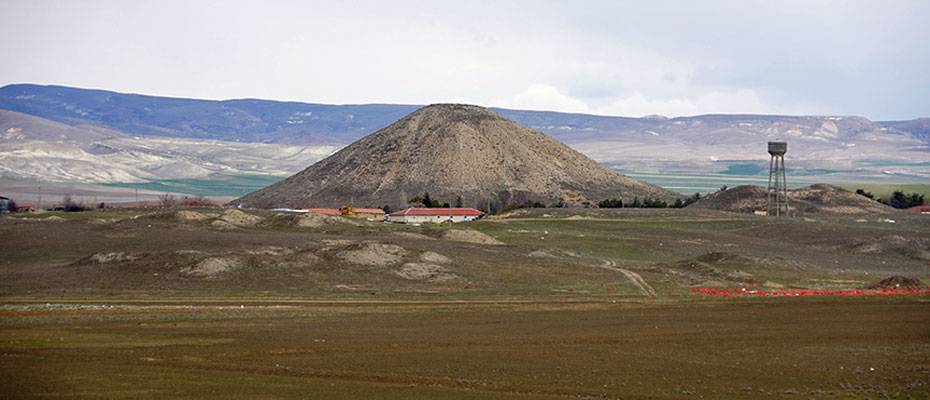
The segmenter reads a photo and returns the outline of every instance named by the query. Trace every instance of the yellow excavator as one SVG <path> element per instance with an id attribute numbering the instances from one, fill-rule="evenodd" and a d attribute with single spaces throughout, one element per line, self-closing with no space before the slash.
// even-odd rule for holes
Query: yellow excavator
<path id="1" fill-rule="evenodd" d="M 342 206 L 339 209 L 341 215 L 347 217 L 355 217 L 356 215 L 353 205 L 351 203 Z"/>

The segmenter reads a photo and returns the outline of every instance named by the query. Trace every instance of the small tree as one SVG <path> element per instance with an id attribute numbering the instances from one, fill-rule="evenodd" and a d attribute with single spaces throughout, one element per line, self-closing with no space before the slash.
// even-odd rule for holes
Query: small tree
<path id="1" fill-rule="evenodd" d="M 687 198 L 684 203 L 684 206 L 687 206 L 696 202 L 701 199 L 701 197 L 700 193 L 695 193 L 695 194 Z"/>
<path id="2" fill-rule="evenodd" d="M 924 195 L 916 192 L 915 192 L 910 195 L 908 200 L 909 206 L 910 207 L 914 207 L 919 206 L 924 204 Z"/>
<path id="3" fill-rule="evenodd" d="M 71 194 L 64 196 L 62 206 L 63 211 L 68 212 L 79 212 L 87 210 L 83 203 L 78 203 L 73 200 Z"/>
<path id="4" fill-rule="evenodd" d="M 634 197 L 634 200 L 631 206 L 631 207 L 636 208 L 640 208 L 642 205 L 638 197 Z"/>
<path id="5" fill-rule="evenodd" d="M 422 203 L 424 207 L 428 208 L 432 208 L 433 206 L 433 201 L 430 196 L 428 192 L 425 192 L 422 198 Z"/>
<path id="6" fill-rule="evenodd" d="M 177 200 L 174 196 L 169 193 L 166 193 L 158 197 L 159 204 L 161 208 L 174 208 L 177 204 Z"/>
<path id="7" fill-rule="evenodd" d="M 18 212 L 18 206 L 16 202 L 12 198 L 8 200 L 7 205 L 7 211 L 10 213 L 14 213 Z"/>
<path id="8" fill-rule="evenodd" d="M 892 206 L 892 207 L 901 209 L 919 206 L 925 204 L 924 195 L 916 192 L 909 194 L 911 195 L 906 194 L 902 191 L 895 191 L 890 199 L 887 200 L 883 199 L 878 199 L 881 203 Z"/>
<path id="9" fill-rule="evenodd" d="M 866 197 L 873 200 L 875 199 L 873 194 L 871 192 L 867 192 L 863 189 L 858 189 L 854 192 L 857 194 L 861 196 Z"/>
<path id="10" fill-rule="evenodd" d="M 672 208 L 683 208 L 684 206 L 684 202 L 679 198 L 680 199 L 676 199 L 675 203 L 672 206 Z"/>
<path id="11" fill-rule="evenodd" d="M 623 203 L 622 199 L 605 199 L 598 203 L 598 207 L 603 208 L 620 208 L 624 207 L 624 203 Z"/>
<path id="12" fill-rule="evenodd" d="M 464 201 L 462 196 L 460 195 L 456 196 L 455 205 L 456 208 L 460 208 L 464 207 Z"/>

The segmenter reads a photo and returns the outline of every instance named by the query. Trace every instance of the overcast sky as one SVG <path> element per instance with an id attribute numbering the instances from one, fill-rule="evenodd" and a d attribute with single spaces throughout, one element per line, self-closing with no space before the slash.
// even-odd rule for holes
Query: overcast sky
<path id="1" fill-rule="evenodd" d="M 712 113 L 858 114 L 875 119 L 906 119 L 930 115 L 930 1 L 620 1 L 507 2 L 503 1 L 375 1 L 371 2 L 251 1 L 0 1 L 0 83 L 45 83 L 159 95 L 220 99 L 248 97 L 326 103 L 407 103 L 464 102 L 493 106 L 631 116 L 658 114 L 673 116 Z"/>

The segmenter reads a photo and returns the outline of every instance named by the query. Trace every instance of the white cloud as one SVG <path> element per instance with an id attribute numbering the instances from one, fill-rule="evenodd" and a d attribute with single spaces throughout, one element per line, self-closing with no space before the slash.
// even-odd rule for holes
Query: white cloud
<path id="1" fill-rule="evenodd" d="M 495 101 L 494 105 L 499 107 L 517 109 L 544 110 L 554 110 L 568 112 L 577 112 L 581 113 L 590 112 L 589 107 L 584 102 L 564 94 L 551 85 L 537 83 L 529 86 L 523 92 L 519 93 L 510 99 Z"/>
<path id="2" fill-rule="evenodd" d="M 596 109 L 597 113 L 616 115 L 641 116 L 656 114 L 675 116 L 721 113 L 761 113 L 783 111 L 765 103 L 753 89 L 737 89 L 725 90 L 714 90 L 700 91 L 698 95 L 691 97 L 659 98 L 648 98 L 641 91 L 616 100 L 607 105 Z"/>
<path id="3" fill-rule="evenodd" d="M 546 110 L 624 116 L 643 116 L 657 114 L 674 117 L 688 115 L 719 113 L 760 113 L 771 112 L 775 107 L 766 104 L 755 90 L 747 89 L 710 89 L 704 90 L 689 88 L 687 90 L 698 94 L 690 97 L 674 97 L 670 98 L 650 97 L 639 91 L 626 96 L 601 97 L 587 101 L 567 95 L 552 85 L 541 83 L 536 83 L 510 98 L 491 102 L 494 106 L 517 109 Z"/>
<path id="4" fill-rule="evenodd" d="M 136 2 L 89 0 L 81 2 L 9 2 L 0 6 L 0 36 L 17 40 L 0 40 L 0 53 L 17 62 L 0 64 L 0 85 L 19 82 L 52 83 L 150 94 L 219 99 L 249 97 L 329 103 L 394 103 L 421 104 L 465 100 L 478 104 L 624 115 L 759 112 L 780 112 L 836 114 L 863 113 L 873 117 L 911 117 L 927 113 L 930 55 L 926 40 L 930 32 L 930 1 L 866 2 L 828 1 L 811 5 L 803 0 L 741 4 L 726 1 L 658 6 L 645 2 L 594 1 L 585 3 L 520 1 L 506 2 L 472 1 L 468 7 L 442 2 L 257 2 L 230 0 L 223 3 L 182 1 Z M 826 10 L 839 5 L 840 11 L 823 20 Z"/>

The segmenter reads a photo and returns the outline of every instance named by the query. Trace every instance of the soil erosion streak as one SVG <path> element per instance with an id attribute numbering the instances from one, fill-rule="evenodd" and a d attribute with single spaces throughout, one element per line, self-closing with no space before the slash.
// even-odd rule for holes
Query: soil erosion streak
<path id="1" fill-rule="evenodd" d="M 625 269 L 617 267 L 615 261 L 603 259 L 600 267 L 606 269 L 622 273 L 625 277 L 637 287 L 644 296 L 652 297 L 656 297 L 656 292 L 638 273 Z"/>

